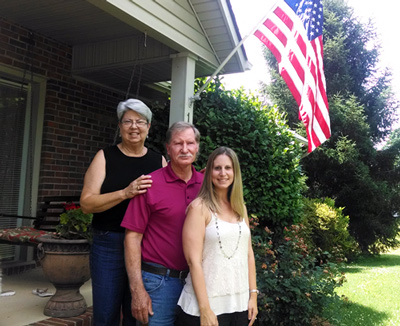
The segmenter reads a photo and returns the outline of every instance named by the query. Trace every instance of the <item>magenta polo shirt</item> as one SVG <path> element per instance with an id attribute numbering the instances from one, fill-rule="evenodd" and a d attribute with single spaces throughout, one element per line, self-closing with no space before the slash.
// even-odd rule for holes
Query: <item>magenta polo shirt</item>
<path id="1" fill-rule="evenodd" d="M 167 166 L 151 173 L 153 182 L 151 188 L 149 188 L 145 194 L 137 196 L 131 199 L 122 222 L 121 226 L 130 230 L 143 234 L 141 248 L 143 261 L 157 263 L 171 269 L 182 270 L 187 270 L 188 266 L 184 256 L 182 245 L 182 234 L 183 224 L 186 216 L 185 212 L 187 207 L 197 195 L 200 189 L 203 179 L 203 174 L 198 172 L 192 167 L 193 172 L 191 178 L 187 183 L 175 175 L 169 163 Z"/>

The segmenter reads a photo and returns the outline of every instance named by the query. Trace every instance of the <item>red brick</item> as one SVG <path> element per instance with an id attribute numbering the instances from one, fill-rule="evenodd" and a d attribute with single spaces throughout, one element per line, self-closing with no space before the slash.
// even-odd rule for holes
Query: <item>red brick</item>
<path id="1" fill-rule="evenodd" d="M 39 197 L 66 194 L 79 195 L 82 185 L 84 174 L 93 157 L 98 150 L 107 146 L 112 142 L 116 125 L 115 109 L 122 95 L 83 81 L 74 79 L 71 75 L 72 47 L 34 31 L 34 38 L 35 44 L 33 58 L 33 71 L 40 76 L 47 77 L 43 134 L 43 140 L 39 186 Z M 0 19 L 0 40 L 1 46 L 0 63 L 24 70 L 26 66 L 25 62 L 28 48 L 27 42 L 30 31 L 19 25 Z M 74 157 L 66 156 L 62 158 L 59 153 L 70 153 L 72 148 Z M 68 146 L 64 144 L 75 144 L 75 146 Z M 61 138 L 57 139 L 58 134 Z"/>

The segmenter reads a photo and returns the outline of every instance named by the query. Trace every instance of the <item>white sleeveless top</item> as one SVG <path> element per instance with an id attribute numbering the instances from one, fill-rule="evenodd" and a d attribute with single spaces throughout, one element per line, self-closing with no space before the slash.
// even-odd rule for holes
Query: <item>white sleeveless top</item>
<path id="1" fill-rule="evenodd" d="M 217 218 L 215 213 L 211 213 L 211 219 L 209 223 L 206 227 L 203 251 L 203 258 L 202 265 L 210 307 L 216 315 L 227 313 L 246 311 L 248 309 L 249 293 L 248 262 L 248 243 L 250 235 L 249 228 L 243 219 L 238 223 L 229 223 Z M 178 304 L 186 314 L 196 316 L 200 316 L 197 300 L 193 287 L 190 272 L 186 279 L 186 283 L 179 299 Z M 239 224 L 241 231 L 240 239 L 238 244 L 239 232 Z M 219 237 L 221 241 L 222 251 L 220 247 Z M 216 220 L 217 219 L 218 231 L 216 227 Z"/>

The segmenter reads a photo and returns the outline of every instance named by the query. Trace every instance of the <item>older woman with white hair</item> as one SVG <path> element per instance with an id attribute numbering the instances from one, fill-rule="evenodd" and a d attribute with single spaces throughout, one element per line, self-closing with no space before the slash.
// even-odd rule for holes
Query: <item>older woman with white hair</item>
<path id="1" fill-rule="evenodd" d="M 152 183 L 149 173 L 167 165 L 165 158 L 160 154 L 155 152 L 144 146 L 151 125 L 152 112 L 144 103 L 136 99 L 129 99 L 118 104 L 117 112 L 121 142 L 117 144 L 98 151 L 86 172 L 80 202 L 82 210 L 87 213 L 94 213 L 92 225 L 93 231 L 93 241 L 90 260 L 91 270 L 93 302 L 93 322 L 95 326 L 106 325 L 120 325 L 120 319 L 122 314 L 122 325 L 134 325 L 135 321 L 131 314 L 131 298 L 124 260 L 124 235 L 125 229 L 120 226 L 130 199 L 138 195 L 145 193 Z"/>

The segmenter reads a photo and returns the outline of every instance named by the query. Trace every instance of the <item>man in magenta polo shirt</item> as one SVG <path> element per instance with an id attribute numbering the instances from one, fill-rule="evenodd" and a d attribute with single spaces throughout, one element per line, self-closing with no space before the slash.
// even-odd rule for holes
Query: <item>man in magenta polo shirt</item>
<path id="1" fill-rule="evenodd" d="M 188 270 L 188 266 L 184 256 L 182 245 L 182 231 L 186 208 L 199 192 L 204 175 L 196 171 L 192 165 L 199 150 L 200 134 L 193 125 L 183 122 L 177 122 L 169 128 L 166 138 L 166 147 L 170 161 L 167 167 L 158 170 L 150 174 L 152 178 L 152 184 L 143 195 L 134 197 L 130 202 L 121 225 L 126 228 L 125 243 L 125 260 L 132 296 L 132 314 L 140 323 L 152 326 L 173 326 L 175 319 L 177 304 Z"/>

